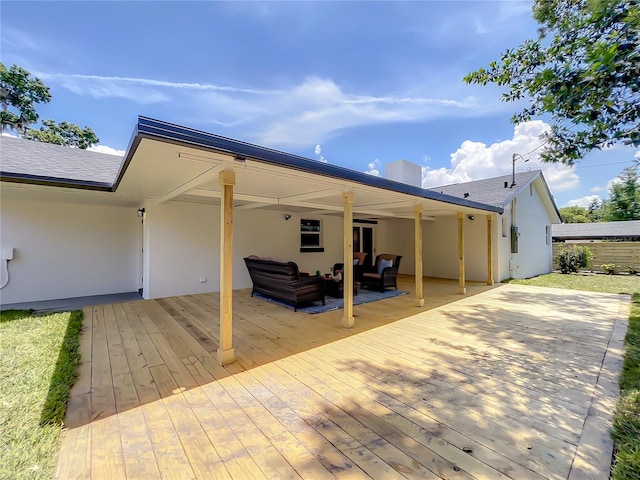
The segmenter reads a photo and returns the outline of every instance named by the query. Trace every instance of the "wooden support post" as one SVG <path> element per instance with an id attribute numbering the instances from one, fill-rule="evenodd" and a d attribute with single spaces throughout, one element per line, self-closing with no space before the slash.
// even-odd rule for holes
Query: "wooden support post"
<path id="1" fill-rule="evenodd" d="M 422 255 L 423 245 L 422 222 L 422 206 L 418 205 L 414 205 L 415 229 L 415 238 L 414 242 L 415 254 L 415 279 L 416 301 L 416 306 L 420 307 L 424 307 L 423 278 L 423 262 Z"/>
<path id="2" fill-rule="evenodd" d="M 343 285 L 343 301 L 344 305 L 342 323 L 343 327 L 350 328 L 354 326 L 353 303 L 353 276 L 354 272 L 353 263 L 353 206 L 354 196 L 352 192 L 343 192 L 344 228 L 344 244 L 343 248 L 344 256 Z"/>
<path id="3" fill-rule="evenodd" d="M 219 175 L 219 180 L 222 188 L 221 205 L 221 230 L 220 253 L 220 344 L 217 353 L 218 362 L 223 366 L 235 362 L 235 354 L 232 341 L 232 287 L 233 253 L 233 187 L 236 181 L 234 170 L 223 170 Z"/>
<path id="4" fill-rule="evenodd" d="M 459 294 L 466 294 L 465 268 L 464 253 L 464 213 L 459 211 L 457 215 L 458 219 L 458 252 L 459 260 L 458 264 L 459 270 Z"/>
<path id="5" fill-rule="evenodd" d="M 492 215 L 486 215 L 487 221 L 487 285 L 494 285 L 493 264 L 493 260 L 492 233 Z"/>

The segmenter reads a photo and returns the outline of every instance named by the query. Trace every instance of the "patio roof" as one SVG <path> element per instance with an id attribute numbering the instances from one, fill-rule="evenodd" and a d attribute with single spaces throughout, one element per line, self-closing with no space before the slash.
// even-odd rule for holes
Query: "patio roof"
<path id="1" fill-rule="evenodd" d="M 123 167 L 113 189 L 125 193 L 137 188 L 144 182 L 142 172 L 148 177 L 146 195 L 161 201 L 169 199 L 210 203 L 221 195 L 217 178 L 219 170 L 232 165 L 238 176 L 238 182 L 234 194 L 237 206 L 251 204 L 255 207 L 266 208 L 295 207 L 299 210 L 323 210 L 342 213 L 342 192 L 349 190 L 356 192 L 354 211 L 371 215 L 413 218 L 413 206 L 421 203 L 425 208 L 425 215 L 451 214 L 459 210 L 468 211 L 475 210 L 501 213 L 501 207 L 459 198 L 291 154 L 145 117 L 140 117 L 125 156 Z M 163 172 L 156 171 L 161 164 Z"/>

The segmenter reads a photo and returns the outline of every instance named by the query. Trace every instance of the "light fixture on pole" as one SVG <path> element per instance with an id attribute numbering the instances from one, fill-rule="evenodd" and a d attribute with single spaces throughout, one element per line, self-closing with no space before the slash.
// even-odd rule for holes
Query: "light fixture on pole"
<path id="1" fill-rule="evenodd" d="M 530 160 L 527 158 L 525 158 L 521 155 L 515 152 L 512 156 L 512 179 L 511 188 L 515 186 L 516 185 L 515 178 L 515 164 L 516 160 L 520 159 L 524 162 L 528 162 Z"/>

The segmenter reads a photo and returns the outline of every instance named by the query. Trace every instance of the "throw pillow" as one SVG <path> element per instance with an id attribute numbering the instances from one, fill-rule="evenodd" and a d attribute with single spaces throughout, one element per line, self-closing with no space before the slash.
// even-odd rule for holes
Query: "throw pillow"
<path id="1" fill-rule="evenodd" d="M 357 265 L 359 261 L 357 258 L 353 260 L 353 265 Z"/>
<path id="2" fill-rule="evenodd" d="M 393 260 L 389 259 L 390 260 L 381 260 L 379 264 L 378 270 L 378 274 L 382 274 L 382 273 L 385 268 L 392 267 L 393 265 Z"/>

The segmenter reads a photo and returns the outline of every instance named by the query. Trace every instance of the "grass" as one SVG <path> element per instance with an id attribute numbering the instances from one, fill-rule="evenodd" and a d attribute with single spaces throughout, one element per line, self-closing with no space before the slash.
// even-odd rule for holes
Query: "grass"
<path id="1" fill-rule="evenodd" d="M 550 273 L 552 274 L 543 275 L 529 279 L 511 279 L 510 283 L 524 284 L 531 285 L 549 287 L 570 289 L 591 291 L 607 293 L 622 293 L 627 294 L 640 293 L 640 276 L 630 275 L 581 274 L 568 274 Z"/>
<path id="2" fill-rule="evenodd" d="M 78 311 L 39 316 L 33 316 L 27 311 L 8 311 L 0 313 L 0 410 L 0 479 L 48 479 L 53 477 L 68 396 L 77 374 L 77 366 L 80 360 L 79 337 L 82 325 L 82 313 Z"/>
<path id="3" fill-rule="evenodd" d="M 640 478 L 640 277 L 629 275 L 613 275 L 550 274 L 524 280 L 511 280 L 512 283 L 612 293 L 623 293 L 632 294 L 632 303 L 630 312 L 628 332 L 625 338 L 626 350 L 620 381 L 620 396 L 614 412 L 612 435 L 614 442 L 614 455 L 611 476 L 612 480 L 636 480 Z"/>
<path id="4" fill-rule="evenodd" d="M 614 414 L 614 426 L 612 435 L 614 439 L 616 452 L 612 472 L 612 479 L 617 480 L 636 479 L 640 478 L 640 293 L 634 293 L 632 300 L 628 331 L 625 338 L 627 347 L 620 381 L 621 393 Z"/>

